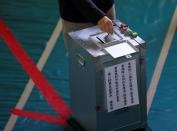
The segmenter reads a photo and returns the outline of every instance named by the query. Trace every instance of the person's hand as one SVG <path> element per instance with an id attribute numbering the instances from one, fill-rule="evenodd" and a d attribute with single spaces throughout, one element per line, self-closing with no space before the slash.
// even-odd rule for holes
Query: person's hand
<path id="1" fill-rule="evenodd" d="M 112 19 L 110 19 L 106 16 L 103 17 L 99 20 L 97 24 L 98 24 L 99 28 L 103 31 L 108 33 L 109 34 L 113 34 L 113 24 L 111 20 Z"/>

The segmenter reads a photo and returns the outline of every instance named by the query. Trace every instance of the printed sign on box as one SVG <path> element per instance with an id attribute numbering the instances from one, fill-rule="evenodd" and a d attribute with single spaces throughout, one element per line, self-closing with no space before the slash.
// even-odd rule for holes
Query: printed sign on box
<path id="1" fill-rule="evenodd" d="M 136 65 L 136 61 L 135 59 L 122 63 L 112 66 L 104 68 L 105 86 L 107 102 L 107 106 L 108 112 L 109 112 L 126 107 L 127 107 L 139 104 L 138 87 L 137 82 Z"/>

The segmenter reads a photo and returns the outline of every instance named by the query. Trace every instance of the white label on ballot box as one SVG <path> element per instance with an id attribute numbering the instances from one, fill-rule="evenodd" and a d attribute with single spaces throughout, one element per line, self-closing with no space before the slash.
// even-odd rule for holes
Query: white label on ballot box
<path id="1" fill-rule="evenodd" d="M 122 43 L 108 47 L 105 48 L 106 51 L 114 58 L 122 57 L 123 56 L 137 52 L 135 51 L 136 50 L 132 48 L 128 43 L 124 42 Z"/>
<path id="2" fill-rule="evenodd" d="M 138 88 L 137 81 L 136 65 L 136 61 L 135 59 L 122 63 L 112 66 L 104 68 L 105 86 L 107 102 L 107 106 L 108 112 L 109 112 L 126 107 L 127 107 L 139 104 Z"/>

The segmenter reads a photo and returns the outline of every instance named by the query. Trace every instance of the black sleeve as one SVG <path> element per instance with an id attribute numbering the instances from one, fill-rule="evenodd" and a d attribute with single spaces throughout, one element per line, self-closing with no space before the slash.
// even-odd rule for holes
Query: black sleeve
<path id="1" fill-rule="evenodd" d="M 102 17 L 106 15 L 103 11 L 96 6 L 92 0 L 71 0 L 72 3 L 83 16 L 84 17 L 89 21 L 95 24 L 97 24 L 97 23 Z"/>

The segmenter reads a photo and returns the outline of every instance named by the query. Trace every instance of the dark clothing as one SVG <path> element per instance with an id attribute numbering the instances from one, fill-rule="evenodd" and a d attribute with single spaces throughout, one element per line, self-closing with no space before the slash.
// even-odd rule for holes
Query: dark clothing
<path id="1" fill-rule="evenodd" d="M 91 22 L 95 24 L 97 24 L 98 20 L 99 20 L 104 16 L 105 16 L 108 10 L 112 7 L 113 3 L 114 0 L 59 0 L 60 10 L 60 14 L 63 19 L 66 20 L 73 22 L 79 23 L 80 22 Z"/>

